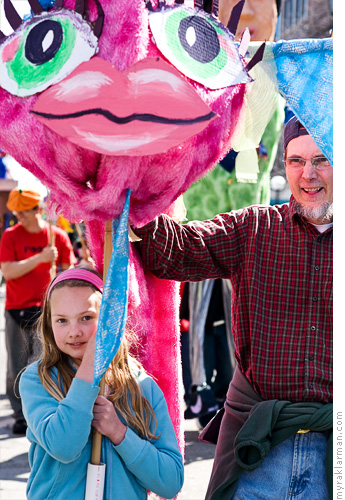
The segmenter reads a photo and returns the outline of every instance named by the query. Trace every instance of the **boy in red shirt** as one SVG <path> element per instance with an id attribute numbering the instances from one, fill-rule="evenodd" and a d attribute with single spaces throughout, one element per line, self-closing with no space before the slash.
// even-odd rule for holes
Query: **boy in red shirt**
<path id="1" fill-rule="evenodd" d="M 14 386 L 18 375 L 36 353 L 36 347 L 34 325 L 41 311 L 43 295 L 51 279 L 50 271 L 53 263 L 62 270 L 67 269 L 75 263 L 75 258 L 70 240 L 65 232 L 56 226 L 52 226 L 54 244 L 50 244 L 50 225 L 42 219 L 40 205 L 41 198 L 40 194 L 33 191 L 17 189 L 10 191 L 7 208 L 15 214 L 18 220 L 17 224 L 5 230 L 0 243 L 0 258 L 1 270 L 6 281 L 5 317 L 6 321 L 5 331 L 7 354 L 8 358 L 7 367 L 6 392 L 14 412 L 15 421 L 12 431 L 18 435 L 26 432 L 26 423 L 22 413 L 21 403 Z"/>

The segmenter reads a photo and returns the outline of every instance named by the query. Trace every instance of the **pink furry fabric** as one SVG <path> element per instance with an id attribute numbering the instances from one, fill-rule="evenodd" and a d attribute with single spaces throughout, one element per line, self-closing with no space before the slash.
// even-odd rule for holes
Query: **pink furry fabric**
<path id="1" fill-rule="evenodd" d="M 140 342 L 137 347 L 139 356 L 145 368 L 158 382 L 167 399 L 170 413 L 181 448 L 183 451 L 183 408 L 181 402 L 182 375 L 180 357 L 179 322 L 179 286 L 176 282 L 157 279 L 149 272 L 142 269 L 140 256 L 136 254 L 136 249 L 132 249 L 131 256 L 131 284 L 129 301 L 130 305 L 129 314 L 129 326 L 140 334 Z"/>
<path id="2" fill-rule="evenodd" d="M 0 147 L 41 180 L 50 190 L 52 198 L 69 221 L 85 220 L 89 228 L 89 243 L 98 267 L 102 271 L 103 259 L 103 234 L 105 221 L 117 217 L 124 203 L 126 189 L 131 188 L 130 222 L 135 226 L 143 225 L 168 208 L 174 200 L 196 180 L 207 173 L 230 149 L 232 135 L 240 119 L 245 91 L 245 84 L 213 91 L 187 79 L 201 97 L 218 116 L 204 131 L 188 140 L 181 146 L 175 147 L 163 154 L 140 157 L 118 157 L 102 155 L 76 146 L 41 124 L 30 112 L 38 96 L 23 98 L 15 97 L 0 88 Z M 178 284 L 158 280 L 142 269 L 141 261 L 135 249 L 131 249 L 131 273 L 129 299 L 129 323 L 139 331 L 140 343 L 139 350 L 142 361 L 148 371 L 155 376 L 165 395 L 180 444 L 183 450 L 182 413 L 182 388 L 180 368 L 178 312 L 179 307 Z M 109 61 L 121 71 L 145 57 L 162 56 L 152 41 L 148 24 L 148 12 L 142 0 L 101 0 L 105 15 L 104 27 L 99 42 L 98 56 Z M 95 15 L 95 4 L 90 0 L 89 5 L 91 17 Z M 74 0 L 65 0 L 65 7 L 74 8 Z"/>

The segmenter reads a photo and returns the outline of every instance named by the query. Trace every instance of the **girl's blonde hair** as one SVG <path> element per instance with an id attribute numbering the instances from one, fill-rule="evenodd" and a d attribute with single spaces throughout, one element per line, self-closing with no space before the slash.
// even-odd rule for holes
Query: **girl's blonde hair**
<path id="1" fill-rule="evenodd" d="M 157 426 L 157 420 L 151 404 L 143 395 L 135 375 L 145 371 L 140 362 L 131 356 L 128 351 L 127 342 L 124 338 L 117 353 L 111 363 L 105 375 L 105 382 L 111 392 L 106 397 L 113 402 L 115 408 L 129 426 L 137 431 L 140 437 L 150 440 L 155 440 L 160 437 L 154 434 Z M 58 401 L 62 400 L 67 393 L 75 376 L 75 370 L 72 365 L 70 357 L 59 349 L 56 344 L 53 332 L 51 318 L 51 297 L 46 295 L 41 316 L 38 321 L 38 329 L 42 347 L 42 351 L 38 366 L 38 374 L 45 389 Z M 90 287 L 101 298 L 102 294 L 95 286 L 88 282 L 75 279 L 70 279 L 56 284 L 50 294 L 56 289 L 64 287 Z M 55 366 L 57 370 L 57 381 L 52 376 L 52 370 Z M 151 421 L 153 425 L 153 431 L 149 430 Z"/>

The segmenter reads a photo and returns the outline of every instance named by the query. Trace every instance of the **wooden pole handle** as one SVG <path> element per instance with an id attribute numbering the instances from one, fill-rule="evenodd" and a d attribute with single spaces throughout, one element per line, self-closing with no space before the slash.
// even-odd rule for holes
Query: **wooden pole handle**
<path id="1" fill-rule="evenodd" d="M 100 465 L 101 456 L 102 434 L 97 431 L 94 429 L 92 445 L 91 460 L 91 464 L 96 465 Z M 103 376 L 102 378 L 99 385 L 100 386 L 100 390 L 99 394 L 104 396 L 105 390 L 105 379 Z"/>
<path id="2" fill-rule="evenodd" d="M 50 238 L 49 245 L 50 246 L 55 246 L 55 235 L 53 231 L 53 225 L 51 221 L 49 221 Z M 55 278 L 56 274 L 56 265 L 54 261 L 51 262 L 51 267 L 50 271 L 51 279 Z"/>
<path id="3" fill-rule="evenodd" d="M 107 221 L 105 227 L 104 250 L 103 278 L 103 283 L 105 283 L 111 257 L 112 251 L 112 221 Z M 101 456 L 101 452 L 102 436 L 99 432 L 95 430 L 93 436 L 91 460 L 92 465 L 100 465 Z M 105 391 L 105 377 L 103 376 L 99 384 L 100 388 L 99 395 L 104 395 Z"/>

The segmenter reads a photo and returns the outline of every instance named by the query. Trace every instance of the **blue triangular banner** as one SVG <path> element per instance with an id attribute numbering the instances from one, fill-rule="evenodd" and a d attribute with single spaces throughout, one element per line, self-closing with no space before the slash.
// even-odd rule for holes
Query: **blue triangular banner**
<path id="1" fill-rule="evenodd" d="M 130 198 L 130 190 L 127 190 L 126 198 L 122 214 L 119 218 L 113 221 L 112 228 L 112 239 L 113 249 L 104 286 L 101 306 L 96 337 L 95 364 L 94 365 L 94 384 L 98 385 L 115 355 L 122 341 L 126 325 L 128 304 L 128 276 L 129 254 L 128 221 Z"/>
<path id="2" fill-rule="evenodd" d="M 333 38 L 323 39 L 300 39 L 287 41 L 267 42 L 264 57 L 261 63 L 277 87 L 280 94 L 286 99 L 287 103 L 299 120 L 306 128 L 321 150 L 333 165 Z"/>

